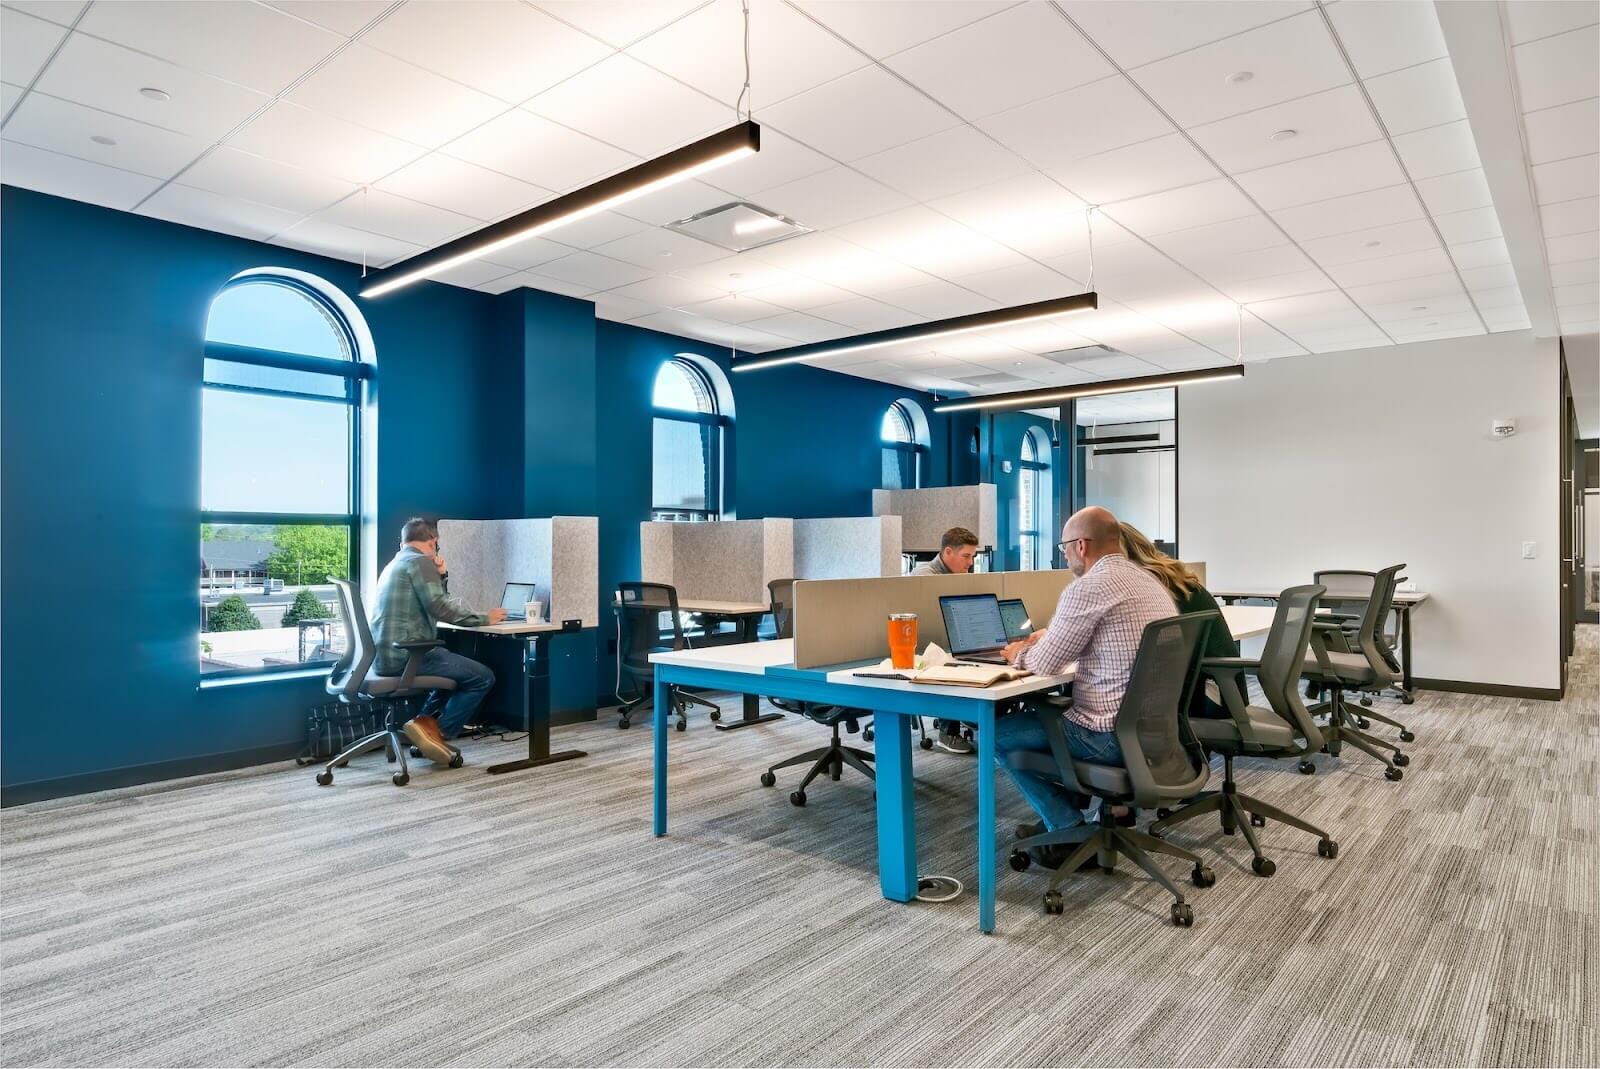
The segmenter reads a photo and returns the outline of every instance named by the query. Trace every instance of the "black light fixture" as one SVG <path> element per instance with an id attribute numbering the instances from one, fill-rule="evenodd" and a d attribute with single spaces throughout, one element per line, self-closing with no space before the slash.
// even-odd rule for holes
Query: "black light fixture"
<path id="1" fill-rule="evenodd" d="M 760 151 L 760 125 L 748 118 L 734 126 L 451 241 L 435 249 L 413 256 L 376 275 L 374 281 L 361 291 L 361 297 L 376 297 L 632 200 Z"/>
<path id="2" fill-rule="evenodd" d="M 1023 409 L 1037 407 L 1043 403 L 1063 401 L 1082 397 L 1131 392 L 1203 382 L 1242 378 L 1244 374 L 1243 363 L 1223 366 L 1089 383 L 1064 387 L 1050 387 L 950 401 L 934 406 L 939 413 L 989 409 Z"/>
<path id="3" fill-rule="evenodd" d="M 1094 291 L 1075 295 L 901 327 L 866 333 L 828 341 L 799 345 L 758 355 L 745 356 L 732 362 L 732 371 L 751 371 L 794 363 L 806 360 L 967 333 L 1012 326 L 1098 308 L 1098 297 Z"/>

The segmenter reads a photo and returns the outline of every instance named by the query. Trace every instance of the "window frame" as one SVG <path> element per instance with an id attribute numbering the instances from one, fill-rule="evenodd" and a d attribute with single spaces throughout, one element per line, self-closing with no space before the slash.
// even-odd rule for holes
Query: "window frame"
<path id="1" fill-rule="evenodd" d="M 1044 506 L 1045 487 L 1049 484 L 1051 464 L 1048 459 L 1038 460 L 1042 452 L 1048 458 L 1049 442 L 1039 442 L 1042 432 L 1036 427 L 1030 427 L 1023 434 L 1018 463 L 1018 501 L 1029 495 L 1029 505 L 1033 515 L 1035 530 L 1024 529 L 1019 525 L 1019 563 L 1023 570 L 1040 570 L 1044 551 L 1042 527 L 1049 523 Z M 1028 459 L 1027 452 L 1031 447 L 1035 459 Z"/>
<path id="2" fill-rule="evenodd" d="M 888 405 L 879 418 L 879 444 L 882 452 L 895 452 L 903 457 L 909 454 L 912 486 L 887 487 L 883 489 L 922 489 L 925 468 L 924 460 L 930 453 L 930 447 L 921 441 L 918 435 L 917 422 L 903 400 L 895 400 Z M 901 424 L 907 431 L 909 439 L 904 441 L 885 438 L 882 433 L 882 420 L 892 412 L 897 413 Z M 882 454 L 880 453 L 880 482 Z M 906 470 L 902 463 L 901 470 Z"/>
<path id="3" fill-rule="evenodd" d="M 650 517 L 653 522 L 719 522 L 725 513 L 725 438 L 733 420 L 721 411 L 717 387 L 705 370 L 694 362 L 680 355 L 663 360 L 651 382 L 651 494 Z M 667 420 L 713 427 L 716 433 L 711 436 L 705 461 L 707 489 L 707 508 L 697 509 L 662 507 L 654 501 L 655 475 L 654 429 L 656 420 Z M 659 407 L 654 402 L 655 383 L 670 365 L 690 379 L 711 410 L 694 412 L 683 409 Z"/>
<path id="4" fill-rule="evenodd" d="M 199 524 L 238 524 L 291 526 L 343 526 L 347 532 L 347 575 L 356 582 L 360 576 L 362 425 L 362 408 L 366 401 L 366 383 L 374 377 L 374 367 L 362 359 L 356 336 L 344 314 L 316 289 L 299 280 L 267 273 L 239 276 L 219 291 L 213 302 L 229 289 L 247 285 L 276 285 L 285 287 L 316 303 L 329 319 L 330 328 L 339 333 L 350 358 L 340 360 L 204 339 L 200 381 L 203 406 L 205 390 L 214 390 L 346 406 L 349 412 L 347 504 L 346 513 L 294 513 L 214 510 L 200 509 Z M 209 360 L 336 376 L 345 380 L 344 396 L 309 394 L 298 391 L 207 382 L 204 362 Z M 334 662 L 315 661 L 289 665 L 274 665 L 198 672 L 201 684 L 250 677 L 275 677 L 321 669 Z M 206 608 L 202 594 L 199 607 L 203 641 Z M 200 456 L 203 468 L 206 446 L 202 429 Z"/>

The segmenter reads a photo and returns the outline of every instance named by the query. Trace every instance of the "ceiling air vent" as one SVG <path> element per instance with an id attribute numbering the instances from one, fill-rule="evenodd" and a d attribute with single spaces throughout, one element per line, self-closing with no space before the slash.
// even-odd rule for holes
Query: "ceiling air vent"
<path id="1" fill-rule="evenodd" d="M 996 386 L 1010 385 L 1029 381 L 1007 374 L 995 373 L 953 379 L 956 381 L 977 388 Z"/>
<path id="2" fill-rule="evenodd" d="M 1090 369 L 1097 363 L 1125 358 L 1126 354 L 1105 345 L 1094 344 L 1040 354 L 1042 358 L 1058 364 Z"/>
<path id="3" fill-rule="evenodd" d="M 737 253 L 768 245 L 811 232 L 812 228 L 803 226 L 779 214 L 746 202 L 733 202 L 668 224 L 666 228 Z"/>

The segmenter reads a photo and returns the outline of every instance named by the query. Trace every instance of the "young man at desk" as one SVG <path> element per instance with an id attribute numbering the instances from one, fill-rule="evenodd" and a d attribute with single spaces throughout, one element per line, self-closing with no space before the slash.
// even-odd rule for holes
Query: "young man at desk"
<path id="1" fill-rule="evenodd" d="M 393 643 L 434 639 L 438 620 L 472 627 L 500 623 L 506 618 L 505 608 L 497 607 L 480 614 L 448 594 L 443 583 L 448 570 L 439 551 L 438 531 L 431 521 L 415 517 L 403 524 L 400 550 L 379 576 L 376 610 L 372 620 L 378 675 L 398 675 L 403 671 L 407 655 Z M 432 691 L 419 714 L 402 727 L 405 735 L 425 758 L 448 766 L 454 755 L 445 740 L 459 734 L 495 682 L 494 674 L 481 663 L 441 648 L 426 650 L 417 673 L 456 680 L 454 692 Z"/>
<path id="2" fill-rule="evenodd" d="M 971 572 L 980 542 L 974 532 L 962 527 L 954 527 L 943 533 L 939 555 L 931 560 L 918 565 L 910 574 L 916 576 L 963 574 Z M 971 755 L 976 752 L 974 744 L 961 733 L 962 726 L 958 721 L 936 721 L 937 747 L 950 753 Z"/>
<path id="3" fill-rule="evenodd" d="M 1176 606 L 1166 589 L 1151 574 L 1122 554 L 1120 525 L 1111 511 L 1091 506 L 1072 515 L 1063 527 L 1061 549 L 1075 580 L 1063 592 L 1049 627 L 1004 648 L 1007 662 L 1042 675 L 1054 675 L 1077 662 L 1071 705 L 1064 710 L 1042 704 L 996 721 L 996 758 L 1051 832 L 1085 823 L 1085 799 L 1034 773 L 1010 767 L 1006 755 L 1023 750 L 1050 753 L 1041 716 L 1064 716 L 1067 746 L 1076 759 L 1118 765 L 1124 760 L 1114 725 L 1146 625 L 1174 614 Z M 1046 846 L 1037 856 L 1043 864 L 1057 867 L 1074 846 Z M 1039 827 L 1018 828 L 1019 835 L 1039 834 Z M 1131 820 L 1132 814 L 1114 811 L 1119 820 Z"/>

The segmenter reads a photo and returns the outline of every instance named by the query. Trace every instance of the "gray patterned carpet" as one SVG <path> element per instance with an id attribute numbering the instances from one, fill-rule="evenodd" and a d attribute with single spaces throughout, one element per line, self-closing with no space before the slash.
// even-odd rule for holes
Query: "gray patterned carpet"
<path id="1" fill-rule="evenodd" d="M 466 770 L 420 768 L 403 791 L 368 757 L 321 790 L 307 770 L 277 766 L 18 808 L 0 814 L 0 1059 L 7 1065 L 568 1065 L 1593 1065 L 1600 1061 L 1600 806 L 1600 635 L 1585 627 L 1568 699 L 1560 704 L 1427 693 L 1404 714 L 1419 735 L 1404 782 L 1386 783 L 1374 762 L 1349 758 L 1306 779 L 1287 766 L 1243 764 L 1241 786 L 1327 826 L 1342 844 L 1337 861 L 1318 858 L 1314 839 L 1271 826 L 1263 834 L 1278 875 L 1253 877 L 1243 845 L 1201 822 L 1174 836 L 1211 857 L 1219 882 L 1193 894 L 1195 928 L 1171 927 L 1164 894 L 1129 868 L 1070 882 L 1065 916 L 1042 914 L 1040 874 L 1001 871 L 998 935 L 977 933 L 973 892 L 952 904 L 901 906 L 877 893 L 870 787 L 857 777 L 816 786 L 805 809 L 755 781 L 766 762 L 818 743 L 822 730 L 795 720 L 725 735 L 700 718 L 673 738 L 673 835 L 649 837 L 649 731 L 601 724 L 560 730 L 557 744 L 588 748 L 587 761 L 491 779 L 480 768 L 515 751 L 513 743 L 474 743 Z M 971 759 L 916 752 L 922 868 L 974 881 Z M 1017 794 L 1001 788 L 1002 829 L 1027 815 Z"/>

